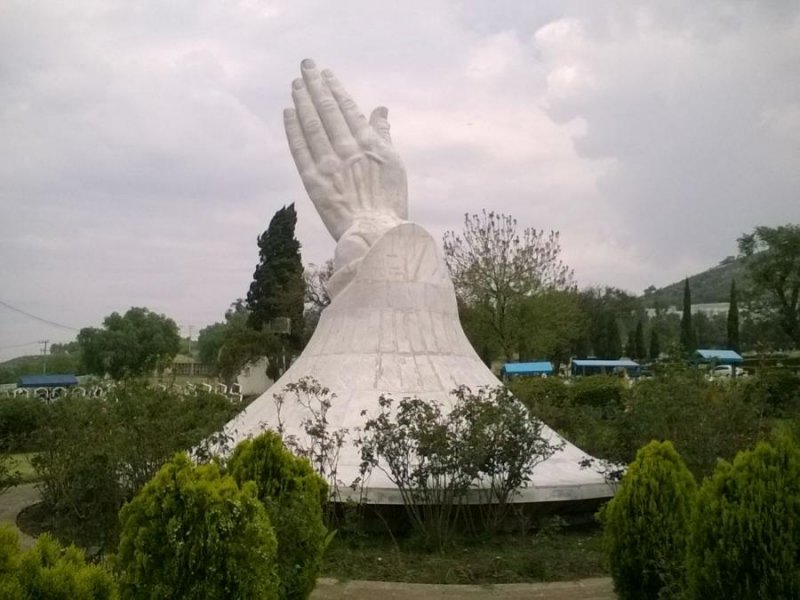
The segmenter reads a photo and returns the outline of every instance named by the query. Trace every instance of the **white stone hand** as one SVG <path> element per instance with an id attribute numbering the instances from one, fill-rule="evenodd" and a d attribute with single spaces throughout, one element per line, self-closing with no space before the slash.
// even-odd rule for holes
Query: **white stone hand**
<path id="1" fill-rule="evenodd" d="M 406 171 L 399 156 L 391 145 L 386 107 L 375 108 L 368 122 L 353 100 L 330 71 L 319 72 L 313 61 L 306 59 L 301 64 L 302 77 L 293 81 L 292 94 L 295 108 L 284 110 L 284 123 L 291 152 L 307 192 L 328 230 L 337 242 L 335 261 L 337 269 L 360 259 L 382 234 L 405 220 L 408 214 Z"/>

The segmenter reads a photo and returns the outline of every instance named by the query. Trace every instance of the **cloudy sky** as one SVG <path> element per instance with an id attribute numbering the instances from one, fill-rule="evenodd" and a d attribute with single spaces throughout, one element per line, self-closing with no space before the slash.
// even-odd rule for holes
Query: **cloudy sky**
<path id="1" fill-rule="evenodd" d="M 281 112 L 290 102 L 290 85 L 304 56 L 334 70 L 365 111 L 387 104 L 394 140 L 409 169 L 410 215 L 439 239 L 446 229 L 460 230 L 464 213 L 489 209 L 516 216 L 521 226 L 560 230 L 564 257 L 581 285 L 609 284 L 639 293 L 650 284 L 661 286 L 708 267 L 736 252 L 736 237 L 754 227 L 800 221 L 800 7 L 796 1 L 679 0 L 632 2 L 386 0 L 136 0 L 2 0 L 0 12 L 0 359 L 38 351 L 36 340 L 67 341 L 77 332 L 36 320 L 9 307 L 76 329 L 99 324 L 108 313 L 142 305 L 176 319 L 186 334 L 221 318 L 230 302 L 245 295 L 257 260 L 256 238 L 279 207 L 295 201 L 304 262 L 324 262 L 334 246 L 304 192 L 286 146 Z"/>

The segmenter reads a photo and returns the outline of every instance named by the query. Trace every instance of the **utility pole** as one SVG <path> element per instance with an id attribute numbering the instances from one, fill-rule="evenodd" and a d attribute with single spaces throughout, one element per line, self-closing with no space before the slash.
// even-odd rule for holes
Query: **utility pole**
<path id="1" fill-rule="evenodd" d="M 43 374 L 46 374 L 47 358 L 47 348 L 50 340 L 41 340 L 36 343 L 42 344 L 42 348 L 41 352 L 43 356 Z"/>
<path id="2" fill-rule="evenodd" d="M 189 375 L 192 376 L 194 375 L 194 359 L 192 351 L 192 337 L 193 325 L 189 323 L 188 328 L 188 353 L 191 360 L 189 367 Z"/>

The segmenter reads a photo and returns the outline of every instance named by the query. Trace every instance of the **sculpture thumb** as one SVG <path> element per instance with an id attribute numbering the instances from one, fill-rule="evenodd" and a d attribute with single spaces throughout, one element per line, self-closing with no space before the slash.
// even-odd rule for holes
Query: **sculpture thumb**
<path id="1" fill-rule="evenodd" d="M 388 108 L 381 106 L 374 109 L 371 114 L 369 122 L 373 128 L 384 141 L 391 143 L 390 128 L 388 120 Z"/>

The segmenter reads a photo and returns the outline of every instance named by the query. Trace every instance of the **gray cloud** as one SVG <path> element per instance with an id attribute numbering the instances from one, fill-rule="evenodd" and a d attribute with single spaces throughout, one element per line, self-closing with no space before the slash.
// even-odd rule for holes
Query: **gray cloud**
<path id="1" fill-rule="evenodd" d="M 640 290 L 650 283 L 663 284 L 710 265 L 735 251 L 735 237 L 757 225 L 798 220 L 797 197 L 800 154 L 800 26 L 795 2 L 722 2 L 630 3 L 562 2 L 318 2 L 197 0 L 190 2 L 21 1 L 4 3 L 0 15 L 0 279 L 5 282 L 0 298 L 24 309 L 76 327 L 95 325 L 109 312 L 143 304 L 195 329 L 220 318 L 229 302 L 245 294 L 257 259 L 255 240 L 279 206 L 296 201 L 305 261 L 319 263 L 332 253 L 332 244 L 304 193 L 285 146 L 281 117 L 300 59 L 310 55 L 337 72 L 365 110 L 389 104 L 394 138 L 409 169 L 412 217 L 438 235 L 461 226 L 463 214 L 487 208 L 516 215 L 521 224 L 561 230 L 564 253 L 581 283 L 605 283 Z M 73 333 L 47 328 L 0 307 L 0 359 L 20 353 L 14 346 L 41 338 L 66 339 Z"/>

